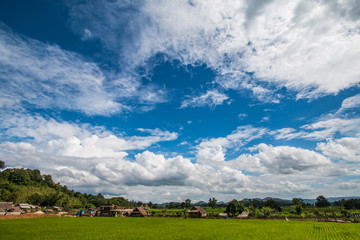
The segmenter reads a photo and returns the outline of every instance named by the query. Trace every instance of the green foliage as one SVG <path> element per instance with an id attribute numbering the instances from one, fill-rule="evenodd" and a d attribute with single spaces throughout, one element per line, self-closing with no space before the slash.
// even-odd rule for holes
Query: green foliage
<path id="1" fill-rule="evenodd" d="M 208 203 L 211 208 L 215 209 L 217 206 L 217 200 L 214 198 L 210 198 L 209 201 L 209 203 Z"/>
<path id="2" fill-rule="evenodd" d="M 291 239 L 295 240 L 306 239 L 332 239 L 337 240 L 346 239 L 351 240 L 360 239 L 360 232 L 358 224 L 317 223 L 319 222 L 294 221 L 286 222 L 287 221 L 239 220 L 207 219 L 149 218 L 109 218 L 96 217 L 92 218 L 48 218 L 18 219 L 6 220 L 0 221 L 1 239 L 41 239 L 45 240 L 50 239 L 118 239 L 250 239 Z"/>
<path id="3" fill-rule="evenodd" d="M 299 205 L 304 206 L 304 202 L 303 199 L 299 198 L 293 198 L 292 201 L 292 205 L 295 206 Z"/>
<path id="4" fill-rule="evenodd" d="M 347 200 L 343 199 L 339 201 L 335 201 L 334 204 L 336 206 L 345 207 L 345 209 L 349 209 L 347 210 L 354 209 L 360 209 L 360 199 L 349 199 Z"/>
<path id="5" fill-rule="evenodd" d="M 302 208 L 303 210 L 302 205 L 296 205 L 295 208 L 296 214 L 300 215 L 302 212 Z"/>
<path id="6" fill-rule="evenodd" d="M 5 166 L 5 162 L 0 160 L 0 169 L 3 169 Z"/>
<path id="7" fill-rule="evenodd" d="M 316 200 L 316 204 L 315 202 L 316 207 L 326 207 L 330 206 L 330 204 L 326 198 L 323 196 L 321 195 L 317 197 Z"/>
<path id="8" fill-rule="evenodd" d="M 7 169 L 0 172 L 0 201 L 10 201 L 15 203 L 26 202 L 31 204 L 38 205 L 45 207 L 59 206 L 69 210 L 76 208 L 89 208 L 112 204 L 130 208 L 140 206 L 143 202 L 138 202 L 128 201 L 127 199 L 119 197 L 109 199 L 105 199 L 100 193 L 95 195 L 77 192 L 68 189 L 67 187 L 54 182 L 51 175 L 41 175 L 40 171 L 36 169 L 35 170 L 25 169 Z"/>
<path id="9" fill-rule="evenodd" d="M 242 201 L 238 201 L 235 199 L 234 199 L 228 203 L 226 209 L 226 213 L 227 211 L 228 216 L 233 217 L 237 215 L 237 214 L 241 214 L 244 210 L 244 205 Z"/>
<path id="10" fill-rule="evenodd" d="M 190 199 L 186 199 L 185 202 L 185 208 L 190 208 L 191 206 L 191 200 Z"/>
<path id="11" fill-rule="evenodd" d="M 272 199 L 268 199 L 265 203 L 264 201 L 263 207 L 268 207 L 277 211 L 280 212 L 283 210 L 281 208 L 276 201 Z"/>

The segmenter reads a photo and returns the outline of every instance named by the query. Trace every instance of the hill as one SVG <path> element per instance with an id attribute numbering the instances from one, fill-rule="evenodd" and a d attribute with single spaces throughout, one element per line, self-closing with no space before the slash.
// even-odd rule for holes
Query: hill
<path id="1" fill-rule="evenodd" d="M 62 207 L 68 210 L 76 208 L 88 208 L 97 207 L 104 205 L 114 204 L 125 207 L 131 208 L 142 205 L 142 202 L 129 201 L 122 197 L 114 197 L 106 200 L 101 193 L 95 195 L 77 192 L 73 190 L 68 189 L 66 185 L 62 185 L 54 182 L 51 175 L 41 175 L 39 170 L 9 168 L 0 172 L 0 201 L 14 202 L 14 204 L 22 203 L 26 202 L 27 203 L 44 207 L 48 207 L 57 206 Z"/>

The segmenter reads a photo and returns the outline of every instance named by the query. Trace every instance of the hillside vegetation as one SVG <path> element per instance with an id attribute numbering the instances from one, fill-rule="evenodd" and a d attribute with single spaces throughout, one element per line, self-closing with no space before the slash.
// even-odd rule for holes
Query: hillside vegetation
<path id="1" fill-rule="evenodd" d="M 68 210 L 76 208 L 85 208 L 98 207 L 102 205 L 114 204 L 131 208 L 142 205 L 142 202 L 127 201 L 127 199 L 120 197 L 116 197 L 109 199 L 105 199 L 101 193 L 95 195 L 77 192 L 73 190 L 68 189 L 67 186 L 54 182 L 51 175 L 41 175 L 40 171 L 36 169 L 35 170 L 25 169 L 11 169 L 9 168 L 0 172 L 0 201 L 14 202 L 14 204 L 23 203 L 25 202 L 30 204 L 39 205 L 43 207 L 48 207 L 57 206 L 62 207 Z"/>

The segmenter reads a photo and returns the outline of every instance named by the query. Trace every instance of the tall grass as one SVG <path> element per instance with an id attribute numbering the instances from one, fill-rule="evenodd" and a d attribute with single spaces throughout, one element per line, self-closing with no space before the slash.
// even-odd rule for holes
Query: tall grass
<path id="1" fill-rule="evenodd" d="M 73 239 L 296 239 L 360 239 L 360 224 L 322 223 L 314 222 L 292 221 L 248 220 L 197 219 L 159 218 L 109 218 L 95 217 L 93 218 L 50 218 L 16 219 L 0 220 L 0 239 L 64 239 L 68 240 Z"/>

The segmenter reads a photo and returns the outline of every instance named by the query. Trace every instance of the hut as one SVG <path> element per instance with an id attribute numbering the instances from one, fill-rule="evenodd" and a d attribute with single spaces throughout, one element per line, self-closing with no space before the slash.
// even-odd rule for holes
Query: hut
<path id="1" fill-rule="evenodd" d="M 19 203 L 19 205 L 18 205 L 20 209 L 26 211 L 26 212 L 30 212 L 31 208 L 31 206 L 29 204 L 25 203 Z"/>
<path id="2" fill-rule="evenodd" d="M 122 212 L 123 216 L 130 216 L 134 209 L 123 209 Z"/>
<path id="3" fill-rule="evenodd" d="M 0 202 L 0 211 L 4 211 L 3 212 L 10 210 L 12 207 L 13 209 L 13 202 Z"/>
<path id="4" fill-rule="evenodd" d="M 10 210 L 9 208 L 6 214 L 7 215 L 21 215 L 22 213 L 21 209 L 18 207 L 12 207 Z"/>
<path id="5" fill-rule="evenodd" d="M 116 205 L 112 204 L 112 205 L 101 206 L 96 212 L 96 216 L 119 216 L 121 214 L 122 216 L 122 210 L 124 209 Z"/>
<path id="6" fill-rule="evenodd" d="M 139 207 L 135 208 L 132 212 L 130 216 L 134 216 L 139 217 L 147 216 L 148 215 L 144 208 L 142 207 Z"/>
<path id="7" fill-rule="evenodd" d="M 207 213 L 202 207 L 198 206 L 194 206 L 188 211 L 189 217 L 193 218 L 197 218 L 206 217 L 207 215 Z"/>
<path id="8" fill-rule="evenodd" d="M 239 214 L 237 218 L 240 219 L 247 219 L 251 216 L 250 212 L 241 212 L 243 213 Z"/>

